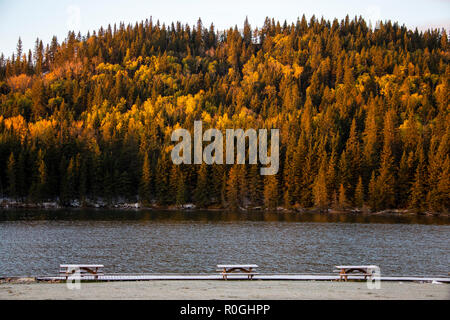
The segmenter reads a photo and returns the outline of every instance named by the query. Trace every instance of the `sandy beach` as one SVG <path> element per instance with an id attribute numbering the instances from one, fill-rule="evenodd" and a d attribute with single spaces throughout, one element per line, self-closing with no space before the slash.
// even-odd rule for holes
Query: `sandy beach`
<path id="1" fill-rule="evenodd" d="M 88 300 L 105 299 L 161 299 L 165 300 L 178 299 L 197 299 L 201 300 L 218 299 L 344 299 L 368 299 L 372 300 L 387 299 L 413 299 L 450 300 L 450 286 L 446 284 L 418 283 L 406 282 L 381 282 L 381 289 L 368 289 L 365 282 L 300 281 L 205 281 L 201 280 L 189 281 L 171 281 L 114 282 L 92 283 L 81 283 L 81 290 L 69 290 L 65 283 L 0 283 L 0 299 L 20 299 L 35 300 L 58 299 L 84 299 Z"/>

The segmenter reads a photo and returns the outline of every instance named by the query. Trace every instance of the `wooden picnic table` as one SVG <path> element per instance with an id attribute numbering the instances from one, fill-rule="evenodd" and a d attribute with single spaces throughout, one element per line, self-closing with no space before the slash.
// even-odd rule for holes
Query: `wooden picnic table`
<path id="1" fill-rule="evenodd" d="M 66 280 L 72 274 L 73 274 L 78 270 L 80 271 L 80 275 L 83 274 L 91 274 L 95 276 L 95 279 L 98 279 L 98 275 L 103 275 L 103 271 L 104 265 L 100 264 L 60 264 L 60 272 L 61 274 L 65 274 Z"/>
<path id="2" fill-rule="evenodd" d="M 258 265 L 254 264 L 241 264 L 243 265 L 236 264 L 232 264 L 228 265 L 224 264 L 217 265 L 217 267 L 219 272 L 220 270 L 224 280 L 227 280 L 227 275 L 234 272 L 242 272 L 248 275 L 248 279 L 253 279 L 253 277 L 256 273 L 255 274 L 254 269 L 258 268 Z"/>
<path id="3" fill-rule="evenodd" d="M 335 266 L 340 272 L 340 280 L 344 280 L 347 281 L 348 279 L 348 274 L 355 272 L 357 272 L 364 275 L 364 279 L 367 279 L 367 275 L 368 276 L 372 275 L 371 271 L 377 269 L 379 269 L 379 267 L 374 265 L 342 265 L 340 266 Z"/>

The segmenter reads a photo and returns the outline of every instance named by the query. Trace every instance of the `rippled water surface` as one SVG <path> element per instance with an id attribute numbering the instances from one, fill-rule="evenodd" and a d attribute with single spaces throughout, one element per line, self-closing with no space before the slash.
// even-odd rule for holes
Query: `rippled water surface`
<path id="1" fill-rule="evenodd" d="M 130 211 L 87 210 L 31 211 L 15 210 L 11 211 L 0 211 L 0 276 L 27 275 L 48 275 L 57 273 L 59 263 L 100 263 L 105 265 L 105 272 L 124 273 L 153 273 L 178 272 L 182 273 L 215 272 L 215 265 L 221 263 L 257 263 L 260 267 L 260 272 L 293 273 L 330 273 L 336 264 L 375 264 L 380 266 L 383 275 L 447 275 L 450 270 L 450 222 L 448 218 L 419 217 L 393 217 L 349 215 L 345 216 L 310 214 L 258 213 Z"/>

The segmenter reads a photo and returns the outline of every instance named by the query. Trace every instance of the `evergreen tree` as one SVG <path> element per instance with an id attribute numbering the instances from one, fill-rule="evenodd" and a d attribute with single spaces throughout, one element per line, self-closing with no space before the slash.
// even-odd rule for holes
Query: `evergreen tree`
<path id="1" fill-rule="evenodd" d="M 248 195 L 249 195 L 248 184 L 247 173 L 246 166 L 244 165 L 240 165 L 238 171 L 238 179 L 239 199 L 239 203 L 241 207 L 247 207 L 247 206 L 249 202 Z"/>
<path id="2" fill-rule="evenodd" d="M 88 174 L 87 159 L 83 159 L 82 162 L 80 170 L 80 176 L 79 191 L 78 191 L 80 198 L 80 202 L 83 207 L 86 203 L 86 199 L 88 192 Z"/>
<path id="3" fill-rule="evenodd" d="M 141 202 L 168 205 L 200 200 L 210 205 L 227 207 L 230 196 L 234 207 L 263 206 L 265 196 L 276 191 L 276 200 L 266 205 L 313 207 L 332 202 L 332 207 L 338 209 L 341 183 L 348 203 L 359 207 L 366 200 L 372 210 L 409 207 L 441 213 L 448 211 L 448 110 L 449 92 L 448 37 L 445 30 L 431 30 L 417 33 L 389 21 L 372 32 L 363 19 L 346 19 L 341 22 L 302 18 L 295 24 L 281 23 L 268 18 L 261 29 L 252 29 L 246 18 L 242 29 L 215 30 L 213 24 L 207 31 L 200 18 L 194 28 L 180 23 L 167 25 L 147 21 L 128 26 L 110 27 L 83 35 L 70 32 L 66 40 L 60 44 L 55 36 L 49 45 L 36 38 L 33 52 L 25 52 L 21 38 L 10 58 L 0 53 L 0 150 L 1 192 L 24 201 L 60 200 L 61 204 L 70 204 L 73 199 L 115 201 L 135 198 L 138 194 Z M 171 133 L 176 128 L 192 129 L 193 121 L 201 118 L 210 128 L 280 128 L 280 171 L 276 182 L 260 175 L 257 165 L 243 166 L 231 170 L 225 165 L 207 166 L 208 188 L 205 199 L 198 166 L 173 166 L 167 153 L 172 146 Z M 229 185 L 228 173 L 235 177 L 234 186 Z M 325 156 L 327 160 L 324 180 L 322 162 Z M 326 184 L 327 199 L 323 198 L 323 180 Z M 253 38 L 257 33 L 260 39 L 256 44 Z M 14 157 L 14 166 L 10 162 L 11 152 Z M 272 187 L 264 187 L 268 180 Z"/>
<path id="4" fill-rule="evenodd" d="M 346 192 L 343 184 L 340 184 L 339 192 L 339 196 L 338 200 L 339 208 L 342 210 L 347 208 L 348 206 L 348 200 L 347 202 Z"/>
<path id="5" fill-rule="evenodd" d="M 414 170 L 413 165 L 413 152 L 411 151 L 409 155 L 404 151 L 401 159 L 398 174 L 396 193 L 398 206 L 401 207 L 405 207 L 409 199 L 409 194 L 411 186 L 411 182 L 413 179 L 413 174 Z"/>
<path id="6" fill-rule="evenodd" d="M 450 190 L 450 158 L 447 154 L 443 167 L 443 170 L 438 180 L 437 187 L 437 193 L 436 197 L 431 204 L 433 209 L 448 213 L 450 209 L 450 196 L 449 198 Z"/>
<path id="7" fill-rule="evenodd" d="M 248 193 L 250 202 L 252 206 L 260 206 L 262 203 L 262 187 L 261 189 L 262 184 L 259 170 L 258 165 L 250 165 L 249 175 L 248 180 Z"/>
<path id="8" fill-rule="evenodd" d="M 22 152 L 20 152 L 17 164 L 17 194 L 23 202 L 24 198 L 24 197 L 28 195 L 28 189 L 26 170 L 26 162 L 25 153 L 22 149 Z"/>
<path id="9" fill-rule="evenodd" d="M 17 182 L 16 163 L 15 158 L 13 153 L 11 153 L 8 159 L 7 170 L 6 174 L 7 178 L 8 186 L 7 193 L 11 198 L 15 199 L 17 196 Z"/>
<path id="10" fill-rule="evenodd" d="M 418 166 L 415 176 L 411 191 L 410 207 L 415 210 L 419 212 L 423 212 L 425 209 L 426 205 L 425 201 L 426 197 L 426 193 L 424 185 L 422 169 Z"/>
<path id="11" fill-rule="evenodd" d="M 126 201 L 131 199 L 133 195 L 132 193 L 131 180 L 127 171 L 124 171 L 119 175 L 118 180 L 119 178 L 118 185 L 118 189 L 119 197 L 123 197 Z"/>
<path id="12" fill-rule="evenodd" d="M 149 205 L 150 204 L 152 199 L 151 188 L 151 172 L 149 158 L 147 153 L 145 153 L 144 158 L 143 166 L 142 167 L 142 171 L 139 189 L 139 194 L 140 202 L 145 205 Z"/>
<path id="13" fill-rule="evenodd" d="M 155 186 L 156 196 L 159 203 L 165 205 L 169 204 L 174 199 L 170 196 L 169 181 L 170 168 L 169 165 L 168 160 L 164 152 L 159 158 L 156 166 L 155 179 Z"/>
<path id="14" fill-rule="evenodd" d="M 316 178 L 313 189 L 314 198 L 314 202 L 316 206 L 317 207 L 322 211 L 326 210 L 328 206 L 327 182 L 326 179 L 326 162 L 324 158 L 320 167 L 318 175 Z"/>
<path id="15" fill-rule="evenodd" d="M 384 141 L 383 150 L 381 156 L 381 165 L 379 170 L 379 174 L 377 178 L 378 207 L 382 209 L 387 208 L 393 208 L 395 204 L 395 191 L 394 160 L 392 148 L 394 143 L 394 126 L 392 113 L 387 113 L 385 120 L 384 137 Z"/>
<path id="16" fill-rule="evenodd" d="M 425 175 L 425 166 L 424 162 L 423 153 L 421 153 L 419 157 L 419 163 L 416 170 L 415 174 L 414 181 L 411 188 L 410 208 L 418 212 L 422 212 L 426 210 L 426 198 Z"/>
<path id="17" fill-rule="evenodd" d="M 187 192 L 185 184 L 185 178 L 183 173 L 182 170 L 179 170 L 177 178 L 177 184 L 176 203 L 178 205 L 182 205 L 186 203 L 187 201 Z"/>
<path id="18" fill-rule="evenodd" d="M 372 171 L 372 173 L 369 185 L 369 205 L 373 212 L 379 208 L 378 202 L 379 204 L 379 198 L 378 194 L 377 183 L 375 175 L 375 171 Z"/>
<path id="19" fill-rule="evenodd" d="M 279 198 L 278 189 L 278 182 L 277 175 L 267 175 L 266 177 L 265 175 L 264 192 L 264 204 L 267 209 L 276 209 L 278 205 L 278 196 Z"/>
<path id="20" fill-rule="evenodd" d="M 364 189 L 362 180 L 361 176 L 359 176 L 358 181 L 358 183 L 355 190 L 354 200 L 354 204 L 359 208 L 362 208 L 364 204 Z"/>
<path id="21" fill-rule="evenodd" d="M 209 203 L 209 198 L 210 200 L 208 189 L 209 191 L 209 185 L 208 176 L 207 165 L 203 163 L 200 167 L 198 174 L 196 188 L 194 194 L 194 196 L 195 204 L 199 206 L 200 207 L 206 207 Z"/>
<path id="22" fill-rule="evenodd" d="M 356 186 L 358 177 L 360 172 L 361 164 L 359 141 L 358 138 L 355 119 L 353 119 L 350 131 L 350 136 L 346 143 L 346 148 L 344 152 L 341 157 L 340 173 L 341 175 L 341 182 L 347 186 L 349 194 L 353 194 L 355 186 Z"/>
<path id="23" fill-rule="evenodd" d="M 235 166 L 232 166 L 229 172 L 228 177 L 229 178 L 225 179 L 226 183 L 226 203 L 228 208 L 232 210 L 235 210 L 239 208 L 239 188 L 238 190 L 239 182 L 238 169 L 237 165 L 233 165 Z"/>
<path id="24" fill-rule="evenodd" d="M 47 198 L 48 193 L 47 186 L 48 178 L 47 169 L 44 158 L 43 153 L 40 149 L 38 155 L 38 175 L 37 190 L 38 197 L 39 199 L 43 199 Z M 74 183 L 73 179 L 72 178 L 69 182 L 70 183 Z"/>
<path id="25" fill-rule="evenodd" d="M 445 206 L 446 198 L 449 193 L 444 193 L 449 190 L 445 186 L 447 185 L 446 181 L 448 173 L 448 151 L 448 145 L 447 138 L 445 137 L 440 143 L 435 139 L 433 138 L 429 151 L 428 159 L 427 176 L 429 183 L 427 198 L 427 202 L 431 210 L 438 211 L 445 211 L 448 207 Z"/>

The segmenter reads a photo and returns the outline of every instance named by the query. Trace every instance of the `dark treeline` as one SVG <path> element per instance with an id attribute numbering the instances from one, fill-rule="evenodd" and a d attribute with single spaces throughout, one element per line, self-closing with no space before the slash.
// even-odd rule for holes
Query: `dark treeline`
<path id="1" fill-rule="evenodd" d="M 379 24 L 373 31 L 362 18 L 328 21 L 312 17 L 308 22 L 304 16 L 294 24 L 280 23 L 267 18 L 262 28 L 254 29 L 245 21 L 242 30 L 235 27 L 218 33 L 213 26 L 204 27 L 200 19 L 194 27 L 177 23 L 169 26 L 148 20 L 134 25 L 115 25 L 84 36 L 73 32 L 60 44 L 55 36 L 48 46 L 37 38 L 34 51 L 24 52 L 20 39 L 15 54 L 8 58 L 0 56 L 0 194 L 11 199 L 34 202 L 56 200 L 67 206 L 75 199 L 85 204 L 102 198 L 105 202 L 130 201 L 168 205 L 193 202 L 199 206 L 248 207 L 309 207 L 328 208 L 368 207 L 373 210 L 392 208 L 409 208 L 419 211 L 448 212 L 450 205 L 450 163 L 449 154 L 450 120 L 448 100 L 450 83 L 449 42 L 445 30 L 413 31 L 390 21 Z M 194 120 L 202 120 L 204 128 L 281 128 L 280 172 L 273 176 L 260 177 L 257 165 L 173 165 L 170 159 L 171 133 L 177 127 L 192 129 Z"/>

